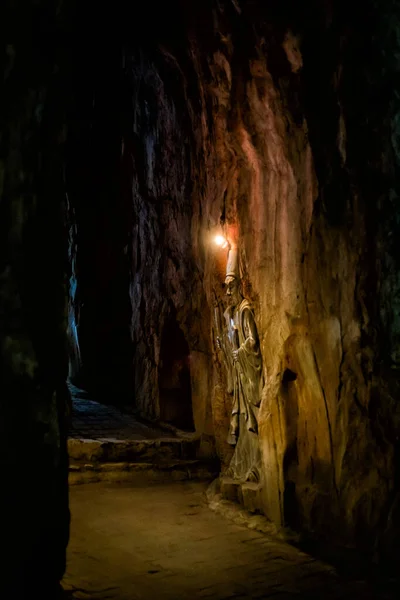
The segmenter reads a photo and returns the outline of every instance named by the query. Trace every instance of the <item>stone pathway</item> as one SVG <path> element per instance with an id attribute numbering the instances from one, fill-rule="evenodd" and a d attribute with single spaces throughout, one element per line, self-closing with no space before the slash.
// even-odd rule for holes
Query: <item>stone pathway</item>
<path id="1" fill-rule="evenodd" d="M 189 482 L 171 484 L 138 486 L 115 485 L 103 483 L 71 487 L 72 528 L 68 556 L 68 565 L 64 585 L 70 598 L 92 600 L 182 600 L 195 598 L 213 600 L 272 598 L 278 600 L 332 599 L 388 600 L 397 596 L 381 586 L 376 591 L 373 585 L 364 582 L 341 579 L 332 567 L 318 561 L 289 545 L 223 519 L 208 509 L 204 495 L 206 484 Z"/>
<path id="2" fill-rule="evenodd" d="M 72 396 L 73 404 L 72 422 L 69 434 L 70 438 L 77 439 L 114 440 L 137 440 L 170 438 L 175 436 L 173 432 L 145 425 L 130 415 L 123 413 L 115 407 L 103 405 L 90 399 L 86 392 L 77 388 L 71 384 L 68 385 Z"/>
<path id="3" fill-rule="evenodd" d="M 102 481 L 125 483 L 141 481 L 178 481 L 188 479 L 211 479 L 216 476 L 219 470 L 219 461 L 198 457 L 200 438 L 194 432 L 188 433 L 177 430 L 147 425 L 113 407 L 100 404 L 90 399 L 84 391 L 69 384 L 73 402 L 72 422 L 69 433 L 68 450 L 70 459 L 69 480 L 70 485 L 90 483 Z"/>

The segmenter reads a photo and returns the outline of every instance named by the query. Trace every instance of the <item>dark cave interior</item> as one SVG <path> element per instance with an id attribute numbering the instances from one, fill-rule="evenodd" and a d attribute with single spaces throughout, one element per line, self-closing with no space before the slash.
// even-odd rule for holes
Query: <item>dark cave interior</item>
<path id="1" fill-rule="evenodd" d="M 1 462 L 6 486 L 1 501 L 7 557 L 1 566 L 5 597 L 25 597 L 37 586 L 50 595 L 63 576 L 69 531 L 67 442 L 70 404 L 67 380 L 100 405 L 138 419 L 135 435 L 142 435 L 142 423 L 170 426 L 196 439 L 196 459 L 219 462 L 222 476 L 243 449 L 238 440 L 235 453 L 226 438 L 233 415 L 254 415 L 259 484 L 256 510 L 277 527 L 295 530 L 308 543 L 353 550 L 385 567 L 400 558 L 400 252 L 399 166 L 400 162 L 400 5 L 394 0 L 368 0 L 360 7 L 345 1 L 205 0 L 137 3 L 119 0 L 111 5 L 73 0 L 5 0 L 0 7 L 1 72 L 0 117 L 0 420 Z M 225 279 L 231 264 L 241 292 L 237 310 L 227 311 Z M 232 331 L 238 334 L 239 353 L 226 363 Z M 229 239 L 229 253 L 212 242 L 217 233 Z M 222 479 L 220 494 L 231 494 Z"/>

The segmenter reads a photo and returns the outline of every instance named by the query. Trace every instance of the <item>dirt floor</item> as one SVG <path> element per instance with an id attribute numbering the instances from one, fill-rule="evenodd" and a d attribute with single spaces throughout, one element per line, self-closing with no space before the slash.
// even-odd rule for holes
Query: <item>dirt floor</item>
<path id="1" fill-rule="evenodd" d="M 171 484 L 127 485 L 102 483 L 73 486 L 70 491 L 71 499 L 72 527 L 67 572 L 63 584 L 70 597 L 89 600 L 100 599 L 130 600 L 137 599 L 167 599 L 176 600 L 194 598 L 218 599 L 271 598 L 278 599 L 389 598 L 396 597 L 383 589 L 376 590 L 364 581 L 340 578 L 333 567 L 319 561 L 291 546 L 226 520 L 212 512 L 206 504 L 204 494 L 206 483 L 179 482 Z"/>

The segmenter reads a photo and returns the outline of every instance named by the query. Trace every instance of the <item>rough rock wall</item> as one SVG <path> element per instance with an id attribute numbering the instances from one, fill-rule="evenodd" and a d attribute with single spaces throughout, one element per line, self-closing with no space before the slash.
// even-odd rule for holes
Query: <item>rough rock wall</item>
<path id="1" fill-rule="evenodd" d="M 213 335 L 212 307 L 216 295 L 221 300 L 224 259 L 213 246 L 211 236 L 221 225 L 238 240 L 246 295 L 253 300 L 267 378 L 260 411 L 260 441 L 263 455 L 265 513 L 276 522 L 342 543 L 358 543 L 371 547 L 390 542 L 391 523 L 398 522 L 398 352 L 399 266 L 395 255 L 398 224 L 396 177 L 397 163 L 397 102 L 391 82 L 398 80 L 398 69 L 390 54 L 397 51 L 395 4 L 388 2 L 382 10 L 369 2 L 362 15 L 339 2 L 311 4 L 299 12 L 294 3 L 222 2 L 177 8 L 184 27 L 157 44 L 141 78 L 150 98 L 155 97 L 152 113 L 156 123 L 135 127 L 145 148 L 147 183 L 134 188 L 137 233 L 133 248 L 141 266 L 132 287 L 137 401 L 144 410 L 157 415 L 158 336 L 168 302 L 172 300 L 192 350 L 206 350 L 199 380 L 213 387 L 211 401 L 217 446 L 223 462 L 230 458 L 224 442 L 229 397 L 224 393 L 224 375 L 215 353 L 213 369 L 209 355 Z M 184 153 L 188 135 L 191 147 Z M 161 207 L 152 199 L 163 198 Z"/>
<path id="2" fill-rule="evenodd" d="M 192 392 L 193 417 L 196 430 L 204 434 L 206 444 L 213 432 L 210 412 L 212 359 L 209 334 L 210 308 L 206 303 L 202 280 L 202 263 L 195 260 L 192 244 L 192 206 L 191 155 L 194 144 L 187 107 L 182 96 L 183 75 L 175 57 L 162 49 L 154 61 L 151 53 L 125 54 L 125 76 L 135 91 L 135 102 L 130 127 L 126 128 L 123 143 L 124 156 L 129 156 L 133 166 L 133 200 L 134 214 L 132 244 L 132 276 L 130 290 L 133 311 L 132 318 L 132 338 L 134 346 L 134 375 L 136 406 L 144 415 L 156 418 L 160 416 L 159 387 L 161 338 L 172 319 L 182 331 L 189 346 L 189 364 Z M 172 353 L 176 339 L 164 340 Z"/>
<path id="3" fill-rule="evenodd" d="M 67 251 L 65 228 L 63 169 L 67 94 L 64 86 L 68 72 L 68 61 L 62 42 L 66 33 L 52 4 L 39 6 L 24 2 L 3 3 L 0 10 L 0 74 L 0 306 L 0 464 L 2 479 L 0 499 L 2 559 L 0 569 L 1 597 L 27 597 L 32 594 L 53 599 L 57 597 L 57 587 L 65 569 L 65 554 L 69 528 L 66 435 L 66 418 L 68 394 L 65 384 L 68 368 L 66 346 L 66 287 Z M 40 31 L 40 42 L 36 37 Z"/>
<path id="4" fill-rule="evenodd" d="M 228 3 L 215 10 L 212 31 L 214 47 L 204 47 L 204 29 L 197 32 L 193 24 L 192 56 L 198 67 L 207 131 L 203 139 L 208 157 L 205 193 L 199 193 L 203 216 L 197 226 L 206 227 L 223 217 L 228 229 L 237 233 L 247 294 L 254 301 L 264 360 L 266 380 L 260 412 L 260 434 L 265 476 L 265 512 L 272 520 L 344 543 L 357 541 L 370 547 L 378 541 L 378 534 L 395 519 L 398 502 L 398 437 L 400 425 L 398 403 L 398 264 L 394 240 L 398 230 L 395 141 L 396 99 L 389 81 L 398 79 L 398 69 L 390 57 L 389 44 L 397 45 L 393 27 L 394 5 L 387 4 L 388 15 L 369 3 L 361 17 L 336 2 L 317 9 L 312 3 L 304 15 L 289 14 L 253 3 L 228 7 Z M 209 304 L 212 300 L 213 251 L 210 245 L 206 249 L 205 283 Z"/>

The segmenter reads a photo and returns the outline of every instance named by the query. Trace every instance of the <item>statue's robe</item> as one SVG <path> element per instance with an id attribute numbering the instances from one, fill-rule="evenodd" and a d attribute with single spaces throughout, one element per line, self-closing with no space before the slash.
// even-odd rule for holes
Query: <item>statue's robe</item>
<path id="1" fill-rule="evenodd" d="M 229 345 L 231 351 L 238 350 L 238 359 L 235 363 L 232 356 L 232 367 L 231 375 L 233 399 L 231 421 L 228 442 L 236 447 L 235 452 L 228 470 L 230 475 L 236 479 L 245 480 L 257 480 L 259 476 L 260 453 L 258 439 L 258 408 L 260 404 L 263 383 L 262 366 L 262 361 L 257 330 L 251 305 L 247 299 L 243 299 L 237 307 L 229 307 L 224 314 L 227 325 Z"/>

